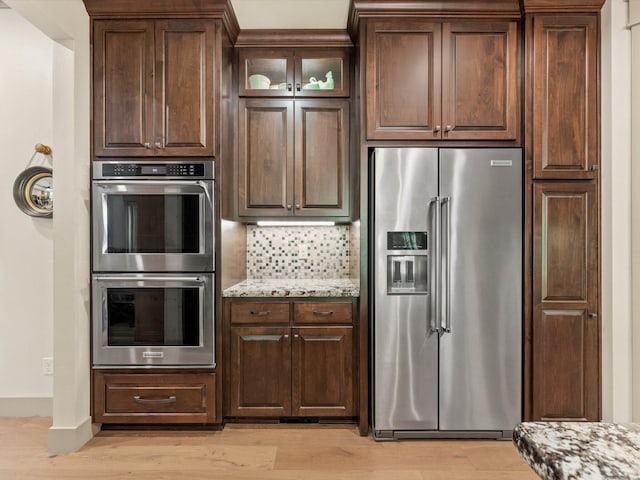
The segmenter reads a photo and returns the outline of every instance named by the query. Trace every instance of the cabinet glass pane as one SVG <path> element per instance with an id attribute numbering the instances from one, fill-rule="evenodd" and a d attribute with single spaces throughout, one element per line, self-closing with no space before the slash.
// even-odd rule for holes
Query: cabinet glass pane
<path id="1" fill-rule="evenodd" d="M 323 89 L 330 90 L 343 88 L 343 79 L 344 71 L 343 60 L 340 58 L 304 58 L 301 60 L 302 70 L 301 74 L 302 80 L 302 89 Z"/>
<path id="2" fill-rule="evenodd" d="M 271 58 L 267 59 L 259 58 L 246 59 L 246 69 L 247 75 L 245 88 L 249 90 L 282 89 L 286 89 L 287 58 Z"/>

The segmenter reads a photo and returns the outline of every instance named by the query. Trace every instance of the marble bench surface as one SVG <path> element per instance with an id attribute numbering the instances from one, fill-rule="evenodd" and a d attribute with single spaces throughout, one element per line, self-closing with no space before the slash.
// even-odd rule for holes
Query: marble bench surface
<path id="1" fill-rule="evenodd" d="M 519 453 L 541 478 L 551 480 L 640 480 L 640 424 L 624 424 L 581 422 L 525 422 L 514 428 L 513 439 Z"/>
<path id="2" fill-rule="evenodd" d="M 276 279 L 249 279 L 223 290 L 223 297 L 359 297 L 359 282 L 349 279 L 284 279 L 280 280 Z"/>

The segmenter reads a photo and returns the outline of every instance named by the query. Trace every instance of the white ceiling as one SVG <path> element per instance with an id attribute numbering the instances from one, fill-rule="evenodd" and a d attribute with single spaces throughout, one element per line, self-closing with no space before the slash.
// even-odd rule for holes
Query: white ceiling
<path id="1" fill-rule="evenodd" d="M 350 0 L 230 0 L 242 29 L 306 29 L 310 28 L 341 29 L 346 28 L 346 24 Z M 0 0 L 0 8 L 9 8 L 4 2 Z"/>
<path id="2" fill-rule="evenodd" d="M 307 29 L 312 28 L 335 29 L 342 29 L 346 28 L 347 17 L 350 0 L 230 0 L 235 12 L 241 29 Z"/>

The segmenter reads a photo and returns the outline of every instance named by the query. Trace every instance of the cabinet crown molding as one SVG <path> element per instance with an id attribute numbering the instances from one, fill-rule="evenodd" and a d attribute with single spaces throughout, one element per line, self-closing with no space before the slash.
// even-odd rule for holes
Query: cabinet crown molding
<path id="1" fill-rule="evenodd" d="M 134 18 L 161 18 L 170 17 L 177 18 L 181 17 L 186 18 L 194 17 L 203 18 L 222 18 L 227 10 L 232 7 L 230 0 L 103 0 L 83 0 L 86 9 L 90 16 L 100 18 L 104 17 L 115 18 L 121 17 Z"/>
<path id="2" fill-rule="evenodd" d="M 579 13 L 600 12 L 605 0 L 520 0 L 523 13 Z"/>
<path id="3" fill-rule="evenodd" d="M 243 29 L 240 32 L 235 43 L 235 47 L 264 47 L 268 44 L 269 48 L 280 47 L 294 48 L 302 46 L 307 47 L 352 47 L 353 44 L 347 31 L 342 29 L 287 29 L 275 30 L 253 29 Z"/>

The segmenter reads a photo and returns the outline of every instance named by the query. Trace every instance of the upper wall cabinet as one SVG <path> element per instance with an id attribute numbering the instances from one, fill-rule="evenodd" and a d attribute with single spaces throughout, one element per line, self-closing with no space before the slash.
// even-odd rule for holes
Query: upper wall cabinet
<path id="1" fill-rule="evenodd" d="M 242 49 L 239 54 L 239 96 L 284 97 L 349 97 L 349 54 L 348 50 L 332 49 L 315 49 L 293 50 L 280 48 L 271 50 L 267 49 Z"/>
<path id="2" fill-rule="evenodd" d="M 400 19 L 396 20 L 373 20 L 366 24 L 366 133 L 368 139 L 393 140 L 517 140 L 519 131 L 520 107 L 518 97 L 518 31 L 516 22 L 503 20 L 446 22 Z"/>
<path id="3" fill-rule="evenodd" d="M 585 16 L 540 15 L 532 17 L 533 57 L 533 123 L 532 140 L 534 175 L 535 179 L 588 179 L 597 177 L 598 140 L 597 43 L 597 15 Z"/>
<path id="4" fill-rule="evenodd" d="M 216 79 L 214 67 L 218 41 L 215 22 L 208 20 L 98 20 L 94 22 L 93 40 L 94 50 L 93 80 L 94 156 L 99 157 L 214 156 L 216 143 L 214 122 L 216 107 L 214 92 Z"/>
<path id="5" fill-rule="evenodd" d="M 349 216 L 350 209 L 349 184 L 349 99 L 299 100 L 250 98 L 239 100 L 239 126 L 238 130 L 239 158 L 238 212 L 240 217 L 329 217 L 344 218 Z"/>

